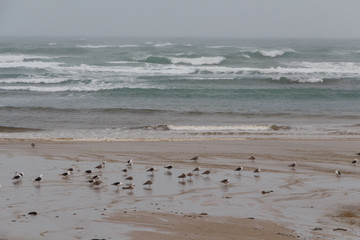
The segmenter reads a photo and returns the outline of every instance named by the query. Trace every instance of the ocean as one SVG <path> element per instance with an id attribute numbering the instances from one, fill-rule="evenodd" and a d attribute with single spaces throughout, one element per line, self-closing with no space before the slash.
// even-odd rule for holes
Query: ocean
<path id="1" fill-rule="evenodd" d="M 1 37 L 0 42 L 0 138 L 22 139 L 115 140 L 232 140 L 254 138 L 334 138 L 341 137 L 352 138 L 360 136 L 360 40 L 318 39 L 247 39 L 177 38 L 39 38 Z"/>

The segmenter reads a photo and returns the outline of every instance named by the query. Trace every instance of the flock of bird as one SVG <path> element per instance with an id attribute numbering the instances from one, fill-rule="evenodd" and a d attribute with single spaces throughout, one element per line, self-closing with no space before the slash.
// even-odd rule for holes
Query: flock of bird
<path id="1" fill-rule="evenodd" d="M 100 177 L 100 174 L 96 174 L 96 170 L 100 173 L 105 167 L 107 161 L 103 161 L 103 162 L 94 167 L 94 170 L 89 169 L 84 172 L 91 179 L 87 182 L 92 186 L 98 186 L 102 184 L 102 181 Z M 136 187 L 132 182 L 135 178 L 132 176 L 127 176 L 124 180 L 128 182 L 125 184 L 119 181 L 111 184 L 119 189 L 121 188 L 125 190 L 132 190 Z M 194 174 L 199 175 L 201 170 L 200 167 L 195 167 L 191 172 L 179 174 L 178 178 L 184 182 L 187 177 L 191 179 Z M 12 178 L 13 182 L 17 183 L 21 181 L 24 175 L 24 172 L 15 172 L 15 174 Z M 134 163 L 133 159 L 131 159 L 126 161 L 126 167 L 121 171 L 127 174 L 129 170 L 133 167 Z M 73 173 L 74 169 L 69 167 L 66 171 L 60 174 L 63 178 L 67 178 Z M 153 178 L 143 183 L 143 185 L 148 186 L 149 190 L 154 182 Z M 42 174 L 36 178 L 32 181 L 39 185 L 43 178 Z M 253 172 L 255 177 L 259 177 L 261 172 L 261 168 L 256 168 Z M 219 182 L 225 185 L 230 184 L 230 180 L 227 178 L 220 180 Z M 204 171 L 200 173 L 208 178 L 211 173 L 210 169 Z M 149 172 L 153 176 L 156 170 L 153 166 L 145 171 Z M 168 165 L 164 167 L 170 174 L 173 167 L 172 165 Z M 240 173 L 244 170 L 244 167 L 240 166 L 233 170 Z M 298 163 L 294 162 L 288 165 L 288 167 L 295 169 Z M 199 160 L 200 156 L 196 156 L 190 159 L 195 162 Z M 335 171 L 336 176 L 340 177 L 343 174 L 338 170 Z M 354 159 L 351 164 L 358 164 L 358 159 Z M 253 155 L 248 158 L 253 161 L 256 159 Z M 36 147 L 32 142 L 31 147 Z"/>

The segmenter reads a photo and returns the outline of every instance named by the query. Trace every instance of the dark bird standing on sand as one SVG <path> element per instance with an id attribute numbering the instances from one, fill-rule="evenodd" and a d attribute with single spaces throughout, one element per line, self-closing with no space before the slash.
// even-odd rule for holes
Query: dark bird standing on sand
<path id="1" fill-rule="evenodd" d="M 185 181 L 186 175 L 187 174 L 183 173 L 182 174 L 178 176 L 178 178 L 182 178 L 183 180 L 184 181 Z"/>
<path id="2" fill-rule="evenodd" d="M 23 172 L 19 172 L 17 173 L 16 173 L 12 179 L 12 180 L 19 181 L 17 182 L 21 181 L 21 180 L 24 175 L 24 173 Z"/>
<path id="3" fill-rule="evenodd" d="M 253 171 L 255 172 L 253 172 L 255 177 L 259 177 L 260 175 L 261 170 L 262 169 L 258 168 Z"/>
<path id="4" fill-rule="evenodd" d="M 298 163 L 294 162 L 291 164 L 287 166 L 294 168 L 298 165 L 296 164 Z"/>
<path id="5" fill-rule="evenodd" d="M 243 169 L 243 167 L 241 166 L 237 168 L 233 171 L 238 171 L 239 172 L 239 176 L 240 174 Z"/>
<path id="6" fill-rule="evenodd" d="M 220 182 L 224 184 L 225 185 L 230 183 L 230 180 L 227 178 L 220 181 Z"/>
<path id="7" fill-rule="evenodd" d="M 39 177 L 35 178 L 33 182 L 38 182 L 36 183 L 40 184 L 40 182 L 42 179 L 42 175 L 43 177 L 42 173 Z"/>
<path id="8" fill-rule="evenodd" d="M 192 158 L 189 160 L 197 161 L 198 160 L 200 156 L 196 156 Z"/>
<path id="9" fill-rule="evenodd" d="M 210 173 L 211 173 L 210 170 L 207 170 L 201 173 L 202 174 L 203 174 L 207 176 L 207 178 Z"/>
<path id="10" fill-rule="evenodd" d="M 153 185 L 153 180 L 149 180 L 144 183 L 142 184 L 144 185 L 148 185 L 150 190 L 152 183 Z"/>

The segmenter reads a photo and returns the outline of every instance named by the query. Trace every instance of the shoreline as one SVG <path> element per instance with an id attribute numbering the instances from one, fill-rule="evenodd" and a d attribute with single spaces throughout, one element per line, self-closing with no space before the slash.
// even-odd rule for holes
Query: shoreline
<path id="1" fill-rule="evenodd" d="M 207 239 L 209 230 L 213 232 L 214 239 L 224 239 L 217 235 L 228 224 L 235 220 L 241 227 L 232 227 L 227 234 L 229 238 L 241 235 L 246 239 L 290 239 L 296 237 L 300 239 L 346 237 L 346 239 L 357 239 L 360 234 L 356 229 L 360 224 L 357 220 L 360 214 L 356 200 L 359 192 L 355 183 L 360 170 L 360 166 L 350 164 L 360 150 L 359 141 L 354 139 L 302 140 L 256 139 L 258 140 L 224 141 L 94 142 L 74 141 L 35 141 L 35 147 L 30 146 L 31 140 L 0 140 L 0 183 L 2 187 L 0 191 L 1 201 L 0 238 L 11 239 L 28 237 L 28 239 L 48 238 L 57 239 L 64 235 L 64 239 L 78 237 L 82 239 L 110 237 L 115 238 L 121 236 L 130 239 L 137 239 L 142 236 L 147 236 L 151 239 L 186 238 L 178 232 L 187 231 L 189 239 Z M 127 184 L 121 172 L 129 158 L 134 159 L 134 167 L 130 170 L 135 179 L 136 188 L 131 192 L 113 187 L 111 183 L 119 180 Z M 107 167 L 101 172 L 103 183 L 100 187 L 89 186 L 84 170 L 95 167 L 101 161 L 107 161 Z M 176 177 L 182 173 L 190 171 L 198 165 L 204 170 L 211 169 L 212 173 L 208 178 L 200 174 L 183 182 Z M 141 185 L 152 176 L 145 171 L 150 167 L 155 167 L 154 182 L 150 189 Z M 25 171 L 25 176 L 20 184 L 15 184 L 10 180 L 14 171 Z M 67 180 L 58 175 L 68 167 L 72 167 L 76 170 Z M 38 187 L 31 181 L 40 174 L 44 174 L 44 180 Z M 22 235 L 11 230 L 21 227 L 29 231 L 29 235 Z M 232 183 L 228 186 L 223 186 L 219 181 L 224 178 L 229 178 Z M 163 167 L 171 163 L 174 167 L 170 176 Z M 254 177 L 253 170 L 259 166 L 262 170 L 260 177 Z M 240 175 L 233 170 L 240 165 L 244 166 L 244 172 Z M 344 175 L 340 178 L 335 176 L 334 169 L 339 169 Z M 34 217 L 26 216 L 29 211 L 36 211 L 40 214 Z M 295 170 L 287 166 L 295 160 L 298 165 Z M 201 158 L 196 162 L 190 160 L 196 154 Z M 180 228 L 175 226 L 182 223 L 193 223 Z M 252 154 L 257 158 L 253 161 L 248 159 Z M 194 235 L 194 226 L 200 235 Z M 347 231 L 334 231 L 338 228 Z"/>

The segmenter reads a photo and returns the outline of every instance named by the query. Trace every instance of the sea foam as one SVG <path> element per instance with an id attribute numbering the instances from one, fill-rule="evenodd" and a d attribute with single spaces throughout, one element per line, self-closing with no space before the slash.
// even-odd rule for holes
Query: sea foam
<path id="1" fill-rule="evenodd" d="M 225 58 L 220 56 L 214 57 L 208 57 L 202 56 L 204 57 L 194 58 L 179 58 L 175 57 L 171 58 L 170 59 L 173 64 L 177 64 L 182 63 L 194 65 L 214 65 L 219 64 L 225 60 Z"/>

